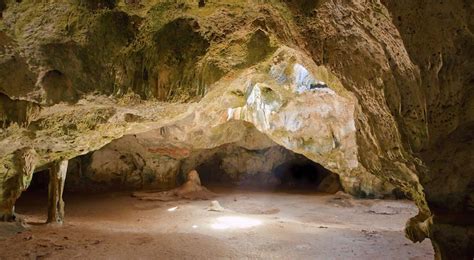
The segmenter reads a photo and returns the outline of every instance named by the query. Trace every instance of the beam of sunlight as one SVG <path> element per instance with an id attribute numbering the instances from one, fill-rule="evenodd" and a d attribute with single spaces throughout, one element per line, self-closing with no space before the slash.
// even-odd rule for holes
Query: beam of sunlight
<path id="1" fill-rule="evenodd" d="M 218 217 L 215 223 L 211 225 L 211 228 L 218 230 L 233 229 L 241 229 L 248 228 L 260 225 L 262 224 L 262 221 L 255 219 L 246 217 L 234 216 L 226 216 L 222 217 Z"/>

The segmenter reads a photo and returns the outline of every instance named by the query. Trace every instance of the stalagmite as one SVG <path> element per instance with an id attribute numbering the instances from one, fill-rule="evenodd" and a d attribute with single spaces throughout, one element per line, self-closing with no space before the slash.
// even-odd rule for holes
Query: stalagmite
<path id="1" fill-rule="evenodd" d="M 60 160 L 62 161 L 56 162 L 50 170 L 50 178 L 48 190 L 48 216 L 47 223 L 62 223 L 64 219 L 64 204 L 63 197 L 62 199 L 67 170 L 68 162 L 67 160 Z"/>
<path id="2" fill-rule="evenodd" d="M 155 192 L 137 192 L 133 193 L 133 196 L 139 198 L 140 200 L 159 201 L 168 201 L 180 199 L 199 200 L 207 200 L 215 197 L 215 194 L 210 191 L 205 187 L 201 185 L 199 175 L 196 170 L 191 170 L 187 175 L 187 181 L 181 186 L 175 189 L 169 191 Z"/>

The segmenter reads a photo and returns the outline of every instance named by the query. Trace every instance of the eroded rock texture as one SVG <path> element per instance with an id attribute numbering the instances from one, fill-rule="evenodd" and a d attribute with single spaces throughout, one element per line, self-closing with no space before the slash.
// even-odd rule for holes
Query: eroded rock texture
<path id="1" fill-rule="evenodd" d="M 20 196 L 22 192 L 26 190 L 30 184 L 37 161 L 37 155 L 35 150 L 29 147 L 25 147 L 14 152 L 13 157 L 13 168 L 8 169 L 8 174 L 3 174 L 1 195 L 2 200 L 0 202 L 0 219 L 4 221 L 10 221 L 15 220 L 14 210 L 15 202 Z"/>
<path id="2" fill-rule="evenodd" d="M 92 154 L 91 168 L 99 156 L 112 157 L 124 163 L 109 165 L 124 176 L 139 176 L 137 183 L 144 185 L 147 176 L 157 176 L 194 165 L 175 165 L 180 159 L 198 157 L 199 152 L 231 144 L 255 150 L 278 145 L 312 160 L 338 175 L 345 190 L 355 194 L 388 194 L 396 187 L 414 199 L 421 212 L 407 223 L 407 236 L 416 242 L 430 237 L 439 258 L 469 258 L 473 256 L 473 203 L 474 149 L 473 144 L 474 94 L 474 4 L 468 0 L 432 1 L 301 0 L 232 1 L 157 0 L 149 1 L 7 1 L 0 1 L 0 117 L 2 128 L 0 134 L 0 201 L 7 206 L 1 213 L 11 215 L 14 203 L 32 172 L 52 167 L 53 163 L 104 149 Z M 35 150 L 38 159 L 26 170 L 18 170 L 17 152 L 28 147 Z M 127 151 L 114 151 L 114 147 L 131 138 L 142 139 Z"/>

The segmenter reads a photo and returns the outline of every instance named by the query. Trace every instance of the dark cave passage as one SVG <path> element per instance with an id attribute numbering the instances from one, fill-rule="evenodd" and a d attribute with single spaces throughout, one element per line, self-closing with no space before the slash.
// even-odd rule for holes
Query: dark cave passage
<path id="1" fill-rule="evenodd" d="M 48 190 L 49 178 L 49 170 L 42 170 L 44 171 L 35 172 L 31 181 L 30 185 L 26 191 L 24 192 L 35 192 L 35 193 L 39 192 L 43 193 L 47 195 Z"/>
<path id="2" fill-rule="evenodd" d="M 194 167 L 199 174 L 203 185 L 218 186 L 229 186 L 237 188 L 246 188 L 272 190 L 311 191 L 318 192 L 334 193 L 342 189 L 340 183 L 338 175 L 326 169 L 321 165 L 310 160 L 302 155 L 296 154 L 280 146 L 276 146 L 271 148 L 257 151 L 249 151 L 238 147 L 222 148 L 222 152 L 218 152 L 206 160 Z M 280 156 L 270 156 L 267 154 L 274 154 L 277 150 Z M 236 154 L 241 154 L 241 159 L 234 159 Z M 228 162 L 230 160 L 236 162 L 233 164 Z M 235 168 L 230 167 L 237 165 Z M 273 149 L 273 153 L 269 151 Z"/>
<path id="3" fill-rule="evenodd" d="M 337 186 L 339 179 L 337 175 L 331 172 L 319 164 L 309 160 L 295 160 L 293 161 L 286 162 L 276 167 L 273 171 L 273 173 L 280 182 L 279 186 L 283 188 L 307 190 L 312 190 L 317 189 L 322 184 L 324 180 L 328 181 L 330 179 L 334 181 L 333 185 Z"/>
<path id="4" fill-rule="evenodd" d="M 20 197 L 17 201 L 15 206 L 16 208 L 16 212 L 21 215 L 27 215 L 31 214 L 35 212 L 41 212 L 41 218 L 44 218 L 45 221 L 47 217 L 48 199 L 49 171 L 48 168 L 47 170 L 39 171 L 34 173 L 31 181 L 30 185 L 27 190 L 22 193 Z"/>

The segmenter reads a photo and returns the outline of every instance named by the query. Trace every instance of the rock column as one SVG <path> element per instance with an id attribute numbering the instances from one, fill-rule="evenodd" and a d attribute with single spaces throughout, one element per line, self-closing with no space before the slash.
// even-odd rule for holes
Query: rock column
<path id="1" fill-rule="evenodd" d="M 68 164 L 67 159 L 62 161 L 56 162 L 50 170 L 50 176 L 48 192 L 48 216 L 47 223 L 57 223 L 62 224 L 64 217 L 64 204 L 63 197 L 62 199 Z"/>

